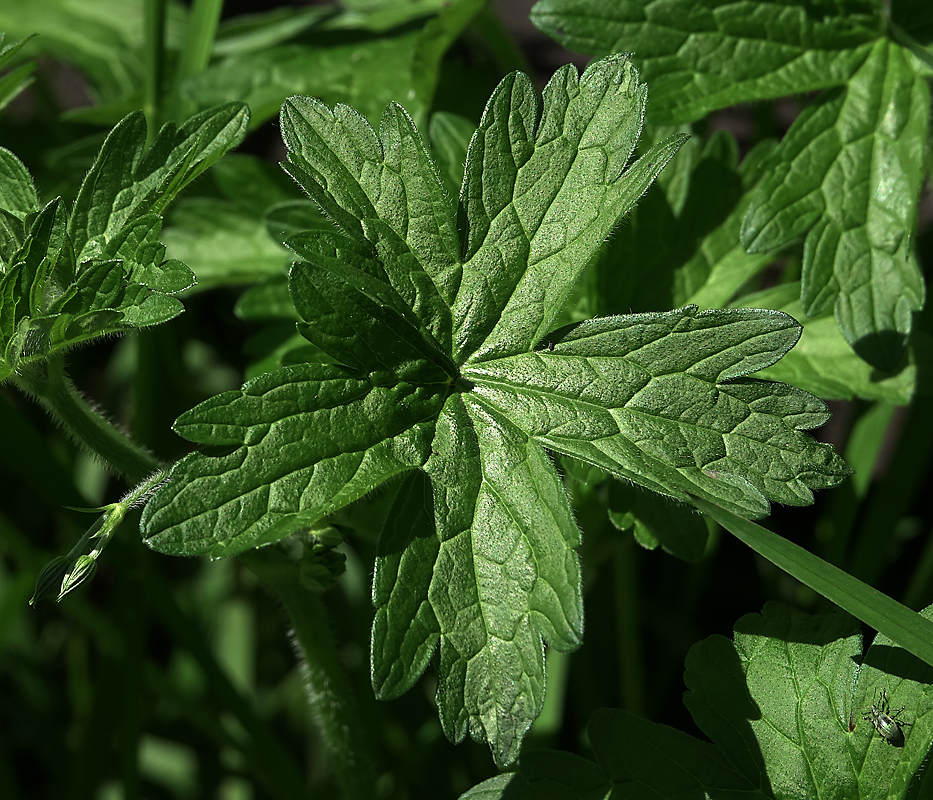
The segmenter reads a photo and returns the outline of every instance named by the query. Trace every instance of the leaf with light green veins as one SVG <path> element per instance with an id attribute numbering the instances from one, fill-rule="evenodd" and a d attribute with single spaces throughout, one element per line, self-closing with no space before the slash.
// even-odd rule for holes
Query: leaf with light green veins
<path id="1" fill-rule="evenodd" d="M 631 162 L 644 115 L 646 91 L 625 56 L 596 61 L 580 77 L 572 66 L 559 69 L 544 91 L 542 106 L 526 75 L 512 74 L 495 90 L 468 149 L 458 217 L 435 164 L 407 114 L 397 105 L 388 106 L 378 133 L 354 110 L 296 96 L 282 106 L 282 130 L 290 158 L 285 168 L 340 229 L 340 234 L 307 231 L 286 240 L 301 259 L 290 271 L 289 292 L 302 321 L 298 330 L 334 363 L 304 363 L 275 370 L 187 412 L 175 425 L 180 434 L 209 447 L 181 461 L 145 509 L 141 526 L 148 545 L 167 553 L 230 555 L 286 536 L 361 497 L 394 475 L 409 471 L 382 534 L 375 570 L 372 678 L 377 695 L 393 698 L 410 688 L 439 650 L 438 707 L 444 731 L 455 742 L 469 735 L 488 742 L 497 764 L 510 764 L 544 698 L 544 644 L 566 651 L 579 645 L 583 624 L 577 529 L 564 488 L 545 448 L 575 456 L 606 471 L 679 498 L 701 494 L 749 514 L 766 514 L 769 499 L 798 504 L 811 501 L 810 489 L 839 481 L 847 469 L 837 456 L 802 433 L 827 417 L 821 402 L 790 387 L 740 378 L 777 360 L 796 340 L 800 328 L 789 316 L 764 310 L 697 314 L 696 309 L 587 322 L 569 331 L 547 334 L 573 284 L 619 218 L 633 206 L 684 140 L 675 135 Z"/>
<path id="2" fill-rule="evenodd" d="M 742 228 L 742 243 L 751 253 L 774 249 L 805 235 L 802 283 L 803 309 L 810 317 L 833 307 L 844 337 L 862 358 L 882 370 L 893 371 L 902 357 L 914 313 L 923 306 L 924 286 L 921 272 L 911 250 L 917 222 L 917 203 L 925 170 L 924 159 L 930 110 L 930 87 L 915 71 L 909 53 L 895 44 L 880 40 L 846 89 L 824 94 L 800 115 L 770 159 L 769 172 L 752 201 Z"/>
<path id="3" fill-rule="evenodd" d="M 709 742 L 617 709 L 600 709 L 589 720 L 588 731 L 594 762 L 564 752 L 540 751 L 523 754 L 516 771 L 487 780 L 463 794 L 460 800 L 535 800 L 540 797 L 568 800 L 580 798 L 711 797 L 781 798 L 902 798 L 910 795 L 929 750 L 933 721 L 930 667 L 879 634 L 863 659 L 863 642 L 856 620 L 840 611 L 810 616 L 776 603 L 768 603 L 761 614 L 749 614 L 736 621 L 733 639 L 715 635 L 693 646 L 687 656 L 685 705 Z M 879 703 L 884 688 L 891 712 L 903 706 L 903 741 L 894 746 L 880 737 L 867 717 L 870 705 Z M 921 615 L 930 618 L 929 607 Z"/>
<path id="4" fill-rule="evenodd" d="M 560 69 L 545 88 L 540 119 L 535 91 L 528 77 L 519 72 L 505 78 L 491 98 L 469 148 L 461 197 L 461 215 L 466 229 L 464 275 L 451 306 L 456 324 L 454 350 L 458 363 L 528 351 L 548 332 L 584 267 L 621 217 L 630 210 L 687 137 L 679 134 L 654 146 L 648 153 L 629 165 L 641 131 L 647 91 L 623 55 L 592 63 L 580 79 L 572 69 Z"/>
<path id="5" fill-rule="evenodd" d="M 650 119 L 654 124 L 674 124 L 694 121 L 718 109 L 737 104 L 824 89 L 845 83 L 864 61 L 882 23 L 878 17 L 877 4 L 871 0 L 846 0 L 835 17 L 831 8 L 817 13 L 798 0 L 768 0 L 752 3 L 729 0 L 631 0 L 539 0 L 530 14 L 534 23 L 570 50 L 597 55 L 621 51 L 631 52 L 652 92 Z"/>
<path id="6" fill-rule="evenodd" d="M 465 366 L 463 373 L 479 399 L 509 416 L 544 446 L 598 466 L 618 477 L 688 502 L 690 493 L 701 495 L 742 515 L 756 518 L 769 512 L 769 499 L 794 506 L 812 503 L 812 489 L 833 486 L 851 471 L 829 445 L 818 444 L 802 431 L 824 424 L 829 415 L 823 403 L 813 396 L 785 385 L 743 378 L 774 363 L 798 341 L 800 325 L 783 313 L 756 309 L 697 312 L 694 306 L 676 311 L 595 319 L 556 333 L 546 347 L 536 351 Z"/>

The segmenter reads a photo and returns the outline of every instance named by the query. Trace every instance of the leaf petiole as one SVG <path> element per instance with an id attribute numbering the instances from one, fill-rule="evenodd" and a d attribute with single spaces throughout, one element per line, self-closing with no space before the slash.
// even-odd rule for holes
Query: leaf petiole
<path id="1" fill-rule="evenodd" d="M 77 390 L 65 373 L 63 358 L 59 356 L 51 359 L 45 364 L 31 365 L 17 375 L 16 382 L 21 390 L 35 397 L 51 415 L 53 419 L 81 445 L 110 468 L 127 478 L 131 482 L 140 482 L 147 476 L 162 469 L 162 464 L 150 453 L 112 423 Z"/>

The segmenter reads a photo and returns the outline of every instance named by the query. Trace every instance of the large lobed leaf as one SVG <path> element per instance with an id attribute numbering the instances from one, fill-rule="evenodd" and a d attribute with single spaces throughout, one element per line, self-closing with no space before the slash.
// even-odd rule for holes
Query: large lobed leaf
<path id="1" fill-rule="evenodd" d="M 815 798 L 820 797 L 903 798 L 914 788 L 927 756 L 931 737 L 931 669 L 879 633 L 863 658 L 862 638 L 852 618 L 840 613 L 809 616 L 772 602 L 759 614 L 748 614 L 737 621 L 733 640 L 716 635 L 693 646 L 687 657 L 685 705 L 709 742 L 617 709 L 601 709 L 591 717 L 588 728 L 595 763 L 567 753 L 540 751 L 523 755 L 517 771 L 487 780 L 463 794 L 460 800 L 528 800 L 541 797 L 564 800 L 586 797 L 639 798 L 648 796 L 677 797 Z M 870 705 L 878 703 L 883 689 L 892 712 L 903 706 L 902 746 L 892 746 L 879 736 L 867 718 Z M 921 615 L 931 617 L 930 607 Z"/>
<path id="2" fill-rule="evenodd" d="M 742 228 L 742 244 L 751 252 L 770 251 L 804 235 L 801 299 L 805 313 L 811 317 L 833 308 L 844 338 L 867 363 L 889 372 L 897 368 L 912 328 L 913 315 L 923 307 L 925 290 L 922 274 L 912 250 L 912 239 L 917 223 L 917 204 L 925 171 L 924 160 L 930 110 L 930 85 L 915 72 L 909 54 L 896 44 L 879 40 L 846 89 L 825 93 L 801 114 L 769 160 L 768 174 L 754 195 Z"/>
<path id="3" fill-rule="evenodd" d="M 282 130 L 290 154 L 286 169 L 340 229 L 340 234 L 308 230 L 287 242 L 300 259 L 290 271 L 289 288 L 305 336 L 323 361 L 282 368 L 196 407 L 178 419 L 177 431 L 209 448 L 182 461 L 145 509 L 141 526 L 148 544 L 167 553 L 227 555 L 273 541 L 318 521 L 399 473 L 406 472 L 379 544 L 373 588 L 372 680 L 378 695 L 391 698 L 411 688 L 437 650 L 439 715 L 448 737 L 487 740 L 498 764 L 511 764 L 544 699 L 544 644 L 568 651 L 580 643 L 583 625 L 577 526 L 548 449 L 573 455 L 625 479 L 681 499 L 703 495 L 752 516 L 766 513 L 769 501 L 810 503 L 811 489 L 836 483 L 848 470 L 835 453 L 801 433 L 827 418 L 823 404 L 800 390 L 743 377 L 778 360 L 796 341 L 800 326 L 784 313 L 742 310 L 698 313 L 696 309 L 598 320 L 548 334 L 570 289 L 621 215 L 631 208 L 683 141 L 682 135 L 660 143 L 631 163 L 644 114 L 645 90 L 627 59 L 618 55 L 592 64 L 581 77 L 570 67 L 559 70 L 544 91 L 542 108 L 526 76 L 509 75 L 494 93 L 468 149 L 459 209 L 452 202 L 418 133 L 401 106 L 389 106 L 378 133 L 353 109 L 292 97 L 282 108 Z"/>
<path id="4" fill-rule="evenodd" d="M 249 111 L 238 104 L 229 104 L 196 115 L 180 128 L 166 124 L 151 147 L 146 149 L 146 123 L 141 111 L 128 116 L 111 131 L 81 186 L 71 215 L 67 214 L 59 197 L 42 208 L 28 171 L 10 151 L 0 151 L 0 382 L 27 367 L 83 342 L 134 327 L 144 327 L 167 321 L 181 312 L 182 304 L 172 295 L 189 287 L 195 280 L 190 270 L 179 261 L 164 259 L 165 247 L 160 241 L 161 213 L 180 190 L 244 137 Z"/>
<path id="5" fill-rule="evenodd" d="M 822 89 L 843 84 L 865 59 L 874 35 L 876 4 L 870 0 L 845 0 L 837 16 L 831 13 L 835 8 L 818 11 L 797 0 L 699 0 L 618 0 L 609 4 L 600 0 L 538 0 L 530 18 L 539 27 L 571 50 L 598 55 L 621 51 L 632 52 L 652 90 L 651 120 L 659 124 L 692 122 L 715 110 L 741 103 Z"/>
<path id="6" fill-rule="evenodd" d="M 866 0 L 847 0 L 818 9 L 798 0 L 749 3 L 742 0 L 624 0 L 612 4 L 595 0 L 539 0 L 531 15 L 536 24 L 570 48 L 592 53 L 632 50 L 652 88 L 652 120 L 659 123 L 693 122 L 715 110 L 740 103 L 824 90 L 802 113 L 764 166 L 767 175 L 749 200 L 740 243 L 751 255 L 772 252 L 805 236 L 801 304 L 809 317 L 833 308 L 843 337 L 863 360 L 886 373 L 898 370 L 913 327 L 913 315 L 923 307 L 925 286 L 912 250 L 920 188 L 925 174 L 930 104 L 930 57 L 919 44 L 929 40 L 928 17 L 904 2 L 887 9 Z"/>

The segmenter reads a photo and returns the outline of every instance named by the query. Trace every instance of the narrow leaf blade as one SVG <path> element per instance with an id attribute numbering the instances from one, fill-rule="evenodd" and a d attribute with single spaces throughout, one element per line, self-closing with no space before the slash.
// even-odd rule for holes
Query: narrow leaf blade
<path id="1" fill-rule="evenodd" d="M 884 594 L 782 537 L 699 497 L 692 500 L 701 510 L 758 553 L 795 578 L 871 627 L 879 631 L 926 663 L 933 666 L 933 623 Z"/>

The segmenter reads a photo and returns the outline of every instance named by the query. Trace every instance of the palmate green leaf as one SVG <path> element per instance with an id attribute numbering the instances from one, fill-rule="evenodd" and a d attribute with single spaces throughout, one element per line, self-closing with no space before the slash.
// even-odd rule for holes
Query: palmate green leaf
<path id="1" fill-rule="evenodd" d="M 768 785 L 777 798 L 792 790 L 814 798 L 830 791 L 844 796 L 854 791 L 854 774 L 847 768 L 851 715 L 859 710 L 852 707 L 858 660 L 863 648 L 855 619 L 841 613 L 811 617 L 775 604 L 767 604 L 762 615 L 747 615 L 736 622 L 734 641 L 716 635 L 692 647 L 687 658 L 685 703 L 699 726 L 755 785 Z"/>
<path id="2" fill-rule="evenodd" d="M 693 646 L 687 657 L 685 705 L 711 743 L 617 709 L 603 709 L 592 715 L 587 730 L 596 763 L 560 752 L 539 751 L 523 755 L 515 772 L 485 781 L 462 795 L 461 800 L 605 798 L 684 797 L 811 798 L 824 797 L 897 798 L 908 796 L 908 789 L 922 765 L 933 738 L 933 693 L 931 668 L 879 635 L 862 660 L 862 638 L 854 619 L 840 612 L 810 616 L 772 602 L 759 614 L 748 614 L 736 622 L 733 640 L 716 635 Z M 864 717 L 872 704 L 880 702 L 880 690 L 885 689 L 891 712 L 903 706 L 903 746 L 888 745 Z"/>
<path id="3" fill-rule="evenodd" d="M 864 61 L 879 29 L 878 6 L 873 0 L 847 0 L 818 11 L 797 0 L 769 0 L 751 3 L 733 0 L 619 0 L 609 3 L 598 0 L 539 0 L 532 10 L 531 19 L 542 30 L 573 51 L 599 55 L 621 51 L 632 52 L 644 79 L 652 88 L 650 119 L 654 124 L 690 123 L 717 109 L 741 103 L 818 90 L 846 83 Z"/>
<path id="4" fill-rule="evenodd" d="M 149 546 L 169 553 L 229 555 L 284 537 L 343 507 L 398 473 L 407 472 L 381 539 L 375 570 L 372 676 L 377 695 L 392 698 L 411 687 L 438 650 L 438 707 L 444 731 L 455 742 L 469 735 L 488 742 L 497 764 L 511 764 L 544 698 L 544 643 L 564 651 L 577 647 L 583 631 L 577 530 L 563 486 L 545 448 L 571 455 L 615 475 L 683 500 L 699 494 L 751 515 L 765 514 L 770 501 L 809 503 L 812 488 L 834 484 L 848 471 L 836 454 L 801 433 L 827 418 L 821 402 L 789 387 L 742 377 L 777 360 L 797 340 L 799 325 L 782 313 L 740 310 L 700 314 L 693 308 L 661 314 L 599 320 L 547 334 L 569 290 L 620 216 L 631 208 L 684 139 L 681 135 L 660 143 L 630 164 L 644 114 L 645 90 L 627 59 L 618 55 L 595 63 L 580 77 L 571 66 L 558 71 L 544 91 L 542 109 L 527 77 L 512 74 L 494 92 L 468 150 L 458 213 L 423 142 L 401 106 L 388 106 L 378 133 L 354 110 L 296 96 L 281 109 L 289 162 L 284 167 L 340 229 L 340 234 L 307 231 L 286 240 L 301 260 L 290 271 L 289 292 L 303 320 L 298 329 L 331 363 L 312 361 L 278 369 L 186 412 L 175 425 L 180 434 L 210 447 L 180 462 L 143 512 L 142 531 Z"/>
<path id="5" fill-rule="evenodd" d="M 910 32 L 925 37 L 928 13 L 897 2 L 886 15 L 877 3 L 853 0 L 828 5 L 817 14 L 797 0 L 746 3 L 733 0 L 629 0 L 608 5 L 597 0 L 543 0 L 536 5 L 532 17 L 544 29 L 572 48 L 598 53 L 619 49 L 634 51 L 652 88 L 652 121 L 689 122 L 726 105 L 827 89 L 799 118 L 764 168 L 769 172 L 752 201 L 742 228 L 742 246 L 756 256 L 805 236 L 803 306 L 809 316 L 833 307 L 844 337 L 863 359 L 883 371 L 894 371 L 903 355 L 915 313 L 924 303 L 923 282 L 910 245 L 916 226 L 918 197 L 923 175 L 930 103 L 929 62 Z M 883 36 L 887 26 L 899 44 Z M 705 296 L 688 299 L 706 304 Z"/>
<path id="6" fill-rule="evenodd" d="M 888 372 L 896 369 L 912 326 L 912 315 L 924 305 L 924 283 L 910 245 L 917 222 L 917 202 L 924 173 L 924 158 L 930 109 L 930 85 L 914 71 L 909 54 L 896 44 L 880 40 L 846 89 L 824 94 L 800 115 L 769 161 L 769 172 L 752 201 L 742 228 L 742 244 L 752 253 L 777 248 L 805 234 L 802 292 L 803 309 L 809 316 L 834 307 L 839 326 L 850 345 L 869 363 Z"/>
<path id="7" fill-rule="evenodd" d="M 754 783 L 768 781 L 774 796 L 855 796 L 869 798 L 904 798 L 908 785 L 927 755 L 933 735 L 931 667 L 879 635 L 865 656 L 862 668 L 857 668 L 864 645 L 851 617 L 838 613 L 810 617 L 771 602 L 760 615 L 747 615 L 736 623 L 734 641 L 716 635 L 693 647 L 687 659 L 685 703 L 699 726 Z M 883 740 L 864 716 L 883 688 L 896 706 L 905 705 L 905 746 L 896 748 Z M 930 608 L 921 614 L 929 620 Z"/>

